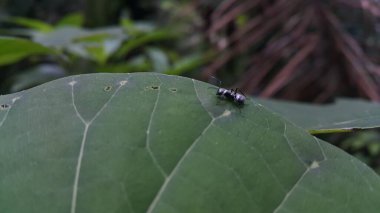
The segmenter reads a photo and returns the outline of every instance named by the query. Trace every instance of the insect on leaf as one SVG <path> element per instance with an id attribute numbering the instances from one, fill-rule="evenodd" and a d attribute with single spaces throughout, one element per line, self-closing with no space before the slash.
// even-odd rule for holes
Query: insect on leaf
<path id="1" fill-rule="evenodd" d="M 320 140 L 249 99 L 244 107 L 239 109 L 232 103 L 218 99 L 209 84 L 182 77 L 148 73 L 129 74 L 95 74 L 76 76 L 61 79 L 21 92 L 0 97 L 0 112 L 0 205 L 3 212 L 53 213 L 64 212 L 163 212 L 344 212 L 349 210 L 353 212 L 377 212 L 380 207 L 380 181 L 378 176 L 364 164 L 333 146 Z"/>

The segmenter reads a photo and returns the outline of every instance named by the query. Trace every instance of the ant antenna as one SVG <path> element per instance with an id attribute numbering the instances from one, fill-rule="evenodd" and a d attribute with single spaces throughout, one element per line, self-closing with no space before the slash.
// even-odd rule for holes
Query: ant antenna
<path id="1" fill-rule="evenodd" d="M 246 96 L 240 88 L 236 88 L 235 90 L 231 89 L 231 91 L 235 93 L 235 94 L 239 92 L 245 97 L 246 97 Z"/>
<path id="2" fill-rule="evenodd" d="M 222 81 L 215 77 L 211 75 L 210 76 L 210 77 L 218 81 L 219 85 L 217 86 L 221 87 L 221 85 Z"/>
<path id="3" fill-rule="evenodd" d="M 240 88 L 239 89 L 237 87 L 237 90 L 239 90 L 239 91 L 242 95 L 246 97 L 246 96 Z"/>

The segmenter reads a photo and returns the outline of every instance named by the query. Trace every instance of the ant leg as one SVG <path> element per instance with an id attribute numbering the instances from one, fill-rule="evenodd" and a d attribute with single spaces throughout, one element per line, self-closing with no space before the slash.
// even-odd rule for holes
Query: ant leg
<path id="1" fill-rule="evenodd" d="M 221 106 L 227 105 L 226 104 L 226 103 L 223 99 L 223 97 L 218 97 L 215 104 Z"/>
<path id="2" fill-rule="evenodd" d="M 234 89 L 230 89 L 231 94 L 236 94 L 235 90 Z"/>
<path id="3" fill-rule="evenodd" d="M 244 97 L 248 97 L 243 93 L 244 92 L 239 89 L 241 93 Z M 246 103 L 245 103 L 244 105 L 251 105 Z"/>
<path id="4" fill-rule="evenodd" d="M 240 88 L 239 91 L 242 95 L 246 97 L 246 96 Z"/>

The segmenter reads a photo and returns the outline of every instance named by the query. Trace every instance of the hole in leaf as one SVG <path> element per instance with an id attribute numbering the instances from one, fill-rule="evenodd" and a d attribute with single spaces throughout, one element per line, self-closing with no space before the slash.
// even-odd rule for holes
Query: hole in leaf
<path id="1" fill-rule="evenodd" d="M 155 90 L 159 89 L 159 86 L 151 86 L 151 88 Z"/>
<path id="2" fill-rule="evenodd" d="M 0 110 L 4 110 L 9 108 L 9 105 L 7 104 L 1 104 L 0 106 Z"/>
<path id="3" fill-rule="evenodd" d="M 106 86 L 105 88 L 104 86 L 104 91 L 108 92 L 112 90 L 112 86 Z"/>
<path id="4" fill-rule="evenodd" d="M 178 91 L 177 88 L 170 88 L 169 90 L 173 92 L 177 92 Z"/>

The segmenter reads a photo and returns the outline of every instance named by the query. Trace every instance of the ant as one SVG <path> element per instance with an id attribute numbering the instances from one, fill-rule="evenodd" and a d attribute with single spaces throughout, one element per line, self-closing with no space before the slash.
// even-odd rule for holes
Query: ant
<path id="1" fill-rule="evenodd" d="M 232 101 L 239 105 L 244 105 L 246 98 L 244 94 L 240 91 L 241 93 L 238 92 L 238 88 L 234 89 L 236 90 L 231 89 L 227 89 L 219 87 L 217 91 L 216 95 L 222 98 L 224 98 L 230 101 Z"/>
<path id="2" fill-rule="evenodd" d="M 216 94 L 218 97 L 226 99 L 235 103 L 238 105 L 244 105 L 246 98 L 246 97 L 240 89 L 236 88 L 235 90 L 233 89 L 227 89 L 220 87 L 221 81 L 217 79 L 219 82 L 219 87 L 216 93 Z M 216 79 L 215 77 L 211 76 L 212 77 Z M 240 93 L 238 91 L 239 89 Z"/>

